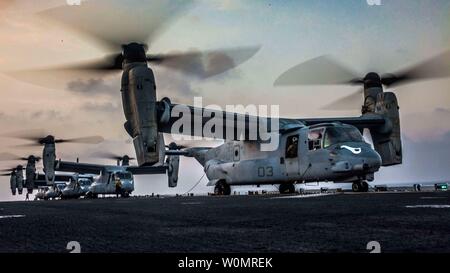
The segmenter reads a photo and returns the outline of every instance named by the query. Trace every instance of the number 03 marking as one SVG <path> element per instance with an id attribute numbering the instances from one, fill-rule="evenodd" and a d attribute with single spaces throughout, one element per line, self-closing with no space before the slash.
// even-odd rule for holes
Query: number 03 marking
<path id="1" fill-rule="evenodd" d="M 272 177 L 274 175 L 273 171 L 273 167 L 269 167 L 271 166 L 267 167 L 259 167 L 258 170 L 258 176 L 261 177 Z"/>

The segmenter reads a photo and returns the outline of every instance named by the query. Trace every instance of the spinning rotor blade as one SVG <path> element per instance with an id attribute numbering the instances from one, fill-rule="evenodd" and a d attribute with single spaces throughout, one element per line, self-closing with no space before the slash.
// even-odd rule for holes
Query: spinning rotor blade
<path id="1" fill-rule="evenodd" d="M 24 144 L 14 145 L 13 147 L 21 149 L 25 149 L 34 148 L 42 146 L 39 142 L 33 142 L 35 143 L 30 143 Z"/>
<path id="2" fill-rule="evenodd" d="M 181 145 L 176 144 L 176 143 L 173 142 L 168 145 L 165 145 L 165 147 L 169 150 L 181 150 L 189 148 L 191 148 L 191 146 Z"/>
<path id="3" fill-rule="evenodd" d="M 450 76 L 450 50 L 440 54 L 423 62 L 417 64 L 411 67 L 404 69 L 392 74 L 386 74 L 382 76 L 382 83 L 386 86 L 391 86 L 396 85 L 405 84 L 411 81 L 424 80 L 428 79 L 443 78 Z"/>
<path id="4" fill-rule="evenodd" d="M 148 55 L 147 59 L 149 62 L 177 70 L 183 73 L 192 75 L 202 79 L 214 76 L 225 72 L 243 63 L 251 58 L 259 51 L 260 47 L 244 47 L 240 48 L 206 51 L 204 52 L 199 51 L 195 51 L 183 53 L 179 53 L 154 55 Z"/>
<path id="5" fill-rule="evenodd" d="M 17 79 L 41 86 L 56 89 L 63 89 L 76 90 L 81 88 L 101 88 L 97 86 L 93 87 L 89 83 L 95 83 L 95 79 L 102 79 L 104 75 L 121 70 L 124 57 L 122 53 L 127 52 L 126 47 L 131 43 L 136 43 L 143 46 L 146 52 L 147 48 L 146 43 L 155 39 L 156 35 L 163 29 L 166 23 L 179 16 L 181 12 L 186 10 L 195 1 L 189 0 L 175 0 L 171 1 L 161 0 L 129 0 L 125 6 L 120 0 L 90 0 L 79 6 L 63 6 L 47 10 L 39 14 L 43 17 L 55 21 L 97 40 L 106 50 L 105 57 L 74 64 L 38 69 L 5 72 L 5 74 Z M 220 74 L 237 66 L 248 60 L 258 51 L 259 47 L 240 48 L 219 50 L 202 52 L 198 51 L 168 54 L 154 54 L 148 55 L 147 61 L 156 65 L 164 66 L 203 79 Z"/>
<path id="6" fill-rule="evenodd" d="M 99 158 L 113 160 L 123 160 L 124 157 L 128 157 L 129 160 L 135 160 L 135 158 L 127 156 L 128 155 L 122 155 L 122 156 L 109 152 L 100 152 L 96 153 L 92 156 Z"/>
<path id="7" fill-rule="evenodd" d="M 28 157 L 22 157 L 9 153 L 0 153 L 0 161 L 28 161 L 30 157 L 35 157 L 33 158 L 37 161 L 40 161 L 41 158 L 37 156 L 31 155 Z"/>
<path id="8" fill-rule="evenodd" d="M 380 77 L 377 73 L 369 73 L 365 76 L 361 78 L 346 68 L 327 56 L 322 56 L 293 67 L 283 74 L 276 80 L 275 85 L 310 85 L 319 84 L 323 85 L 330 84 L 363 84 L 368 81 L 379 81 L 379 83 L 387 87 L 403 84 L 413 81 L 430 79 L 448 77 L 450 76 L 450 51 L 447 51 L 437 56 L 406 69 L 401 70 L 396 73 L 386 74 Z M 361 105 L 360 94 L 359 90 L 358 92 L 337 100 L 323 108 L 329 110 L 343 110 L 354 109 L 356 105 Z"/>
<path id="9" fill-rule="evenodd" d="M 179 17 L 181 12 L 186 11 L 192 4 L 193 0 L 173 0 L 169 1 L 161 0 L 130 0 L 125 4 L 119 0 L 92 0 L 84 2 L 78 6 L 72 6 L 66 5 L 44 11 L 39 14 L 44 17 L 60 23 L 67 27 L 72 29 L 79 33 L 94 39 L 111 52 L 118 52 L 123 44 L 133 42 L 147 43 L 150 40 L 154 40 L 158 34 L 162 31 L 165 25 L 173 19 Z"/>
<path id="10" fill-rule="evenodd" d="M 196 51 L 181 53 L 152 55 L 148 55 L 148 61 L 153 64 L 167 67 L 203 79 L 223 73 L 243 63 L 252 57 L 259 51 L 259 47 L 245 47 L 239 48 L 208 51 L 204 52 Z M 68 83 L 67 79 L 78 79 L 78 81 L 84 82 L 82 78 L 86 80 L 92 79 L 92 77 L 100 77 L 108 73 L 112 73 L 122 70 L 123 55 L 119 54 L 112 54 L 100 59 L 90 61 L 80 62 L 76 64 L 33 70 L 14 71 L 6 72 L 6 74 L 14 78 L 42 86 L 51 87 L 52 85 L 66 89 L 70 87 L 70 82 Z M 50 80 L 56 76 L 60 80 Z"/>
<path id="11" fill-rule="evenodd" d="M 90 136 L 86 137 L 79 138 L 65 139 L 57 139 L 56 138 L 55 143 L 71 143 L 90 144 L 98 144 L 104 141 L 104 138 L 100 136 Z"/>
<path id="12" fill-rule="evenodd" d="M 331 58 L 327 56 L 321 56 L 293 67 L 281 75 L 275 82 L 275 86 L 288 85 L 318 85 L 341 84 L 363 84 L 365 79 L 363 75 L 358 75 Z M 381 83 L 386 86 L 404 84 L 410 81 L 419 80 L 448 77 L 450 76 L 450 51 L 446 51 L 430 59 L 405 69 L 399 71 L 395 73 L 385 74 L 381 77 Z"/>
<path id="13" fill-rule="evenodd" d="M 38 141 L 47 135 L 49 133 L 42 129 L 33 129 L 29 130 L 25 130 L 13 132 L 1 135 L 4 137 L 7 137 L 20 139 L 32 141 Z"/>
<path id="14" fill-rule="evenodd" d="M 64 65 L 56 67 L 44 69 L 34 70 L 34 71 L 38 72 L 67 71 L 80 71 L 97 72 L 104 73 L 109 71 L 112 72 L 122 69 L 122 64 L 123 58 L 121 54 L 111 54 L 104 57 L 94 60 L 86 61 L 73 64 Z"/>
<path id="15" fill-rule="evenodd" d="M 16 1 L 14 0 L 1 0 L 0 3 L 0 12 L 1 12 L 5 9 L 6 9 L 12 4 Z"/>
<path id="16" fill-rule="evenodd" d="M 356 73 L 340 64 L 332 58 L 327 56 L 321 56 L 300 64 L 288 70 L 284 73 L 275 81 L 274 86 L 312 85 L 323 85 L 346 84 L 352 84 L 358 76 Z"/>
<path id="17" fill-rule="evenodd" d="M 46 143 L 71 143 L 94 144 L 98 144 L 104 141 L 104 138 L 100 136 L 90 136 L 78 138 L 62 139 L 57 139 L 53 136 L 41 129 L 34 130 L 22 131 L 10 133 L 3 135 L 4 136 L 32 141 L 34 143 L 29 143 L 21 145 L 18 145 L 18 147 L 27 147 L 40 146 Z"/>
<path id="18" fill-rule="evenodd" d="M 357 91 L 352 93 L 346 96 L 336 100 L 320 108 L 324 110 L 337 111 L 353 110 L 357 109 L 357 107 L 362 105 L 363 94 L 363 90 L 359 90 Z"/>
<path id="19" fill-rule="evenodd" d="M 17 170 L 17 167 L 14 168 L 0 169 L 0 172 L 10 172 L 10 173 Z"/>
<path id="20" fill-rule="evenodd" d="M 0 161 L 13 161 L 20 160 L 22 159 L 18 156 L 10 153 L 0 153 Z"/>

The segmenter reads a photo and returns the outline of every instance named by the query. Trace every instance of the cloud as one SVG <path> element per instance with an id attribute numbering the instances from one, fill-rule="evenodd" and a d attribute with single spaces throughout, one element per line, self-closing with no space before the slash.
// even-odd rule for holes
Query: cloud
<path id="1" fill-rule="evenodd" d="M 440 139 L 450 131 L 450 123 L 448 122 L 450 119 L 450 109 L 440 107 L 436 107 L 433 111 L 429 112 L 415 112 L 405 115 L 401 118 L 402 130 L 408 137 L 415 141 L 422 140 L 429 140 L 431 139 L 436 140 Z"/>
<path id="2" fill-rule="evenodd" d="M 117 95 L 119 89 L 120 91 L 120 84 L 117 79 L 106 81 L 102 78 L 95 79 L 91 78 L 86 80 L 79 79 L 72 81 L 67 84 L 67 90 L 82 94 L 87 94 L 96 95 L 100 94 L 113 95 Z"/>
<path id="3" fill-rule="evenodd" d="M 98 112 L 115 113 L 119 112 L 120 113 L 122 109 L 121 108 L 119 105 L 111 103 L 112 102 L 98 103 L 89 102 L 85 104 L 80 108 L 83 110 L 94 112 Z"/>
<path id="4" fill-rule="evenodd" d="M 438 138 L 419 140 L 415 140 L 405 137 L 403 139 L 404 160 L 402 165 L 384 168 L 377 174 L 377 182 L 425 182 L 444 181 L 450 178 L 450 168 L 448 168 L 448 164 L 450 161 L 450 131 L 447 131 Z"/>
<path id="5" fill-rule="evenodd" d="M 52 109 L 50 110 L 26 111 L 22 110 L 16 111 L 18 112 L 13 115 L 6 113 L 0 111 L 0 119 L 3 121 L 8 121 L 20 123 L 24 124 L 28 123 L 32 123 L 36 121 L 50 121 L 48 120 L 66 121 L 71 119 L 69 115 L 57 110 Z"/>
<path id="6" fill-rule="evenodd" d="M 192 102 L 192 98 L 200 95 L 198 91 L 193 88 L 193 84 L 192 80 L 188 77 L 184 75 L 178 73 L 174 73 L 170 69 L 159 67 L 155 69 L 155 78 L 158 97 L 160 100 L 164 97 L 169 97 L 172 102 L 183 103 L 187 103 Z"/>
<path id="7" fill-rule="evenodd" d="M 0 3 L 0 12 L 2 12 L 6 9 L 9 8 L 10 5 L 13 4 L 14 0 L 1 0 Z"/>
<path id="8" fill-rule="evenodd" d="M 450 117 L 450 110 L 445 108 L 439 108 L 441 107 L 437 108 L 434 111 L 435 113 L 439 115 L 443 115 L 449 117 Z"/>
<path id="9" fill-rule="evenodd" d="M 84 80 L 78 79 L 68 83 L 67 88 L 70 91 L 74 94 L 81 95 L 90 95 L 95 97 L 96 102 L 88 103 L 82 106 L 83 109 L 91 111 L 101 111 L 103 110 L 107 112 L 112 111 L 112 109 L 118 110 L 119 106 L 118 103 L 121 98 L 121 94 L 117 91 L 121 89 L 120 76 L 108 79 L 102 78 L 97 79 L 93 78 Z M 192 79 L 185 75 L 174 72 L 167 68 L 157 67 L 159 68 L 155 68 L 155 78 L 158 98 L 169 97 L 172 101 L 183 102 L 183 103 L 192 102 L 192 98 L 200 93 L 193 89 L 192 84 Z M 99 96 L 108 96 L 108 102 L 97 102 Z M 110 101 L 114 99 L 114 103 Z"/>
<path id="10" fill-rule="evenodd" d="M 239 10 L 244 8 L 244 2 L 246 1 L 232 0 L 207 0 L 206 3 L 210 5 L 215 9 L 222 11 L 230 11 Z"/>

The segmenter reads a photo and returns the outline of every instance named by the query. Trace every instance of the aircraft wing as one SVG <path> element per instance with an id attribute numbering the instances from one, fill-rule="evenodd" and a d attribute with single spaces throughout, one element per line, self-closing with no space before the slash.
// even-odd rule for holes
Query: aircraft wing
<path id="1" fill-rule="evenodd" d="M 305 126 L 309 126 L 324 123 L 328 123 L 339 122 L 355 126 L 360 129 L 377 127 L 386 125 L 386 121 L 383 116 L 376 114 L 366 114 L 359 117 L 317 118 L 282 118 L 272 119 L 265 117 L 246 115 L 221 111 L 214 111 L 210 109 L 200 108 L 196 108 L 192 106 L 175 104 L 170 104 L 170 110 L 171 116 L 167 122 L 159 124 L 158 130 L 163 133 L 170 133 L 194 136 L 211 137 L 205 134 L 202 129 L 209 126 L 214 122 L 215 126 L 214 137 L 227 140 L 262 140 L 259 130 L 260 126 L 264 126 L 263 132 L 272 132 L 277 131 L 282 133 L 291 129 Z M 172 129 L 178 130 L 176 124 L 183 120 L 190 123 L 190 126 L 183 126 L 180 132 L 172 132 Z M 252 136 L 250 134 L 250 129 L 256 128 L 257 134 Z M 202 128 L 195 128 L 196 121 L 202 124 Z M 180 112 L 190 113 L 190 117 L 184 117 Z M 272 125 L 274 121 L 278 121 L 278 127 Z M 158 115 L 162 115 L 161 111 Z"/>
<path id="2" fill-rule="evenodd" d="M 56 165 L 55 170 L 61 172 L 70 172 L 84 174 L 91 174 L 98 175 L 109 166 L 97 164 L 81 163 L 62 161 L 58 161 Z M 167 166 L 145 166 L 141 167 L 137 166 L 125 166 L 124 169 L 130 172 L 134 175 L 160 174 L 165 174 L 167 170 Z"/>
<path id="3" fill-rule="evenodd" d="M 326 118 L 317 118 L 297 119 L 301 122 L 308 126 L 319 124 L 340 122 L 346 124 L 352 125 L 360 129 L 377 127 L 386 125 L 386 120 L 383 116 L 375 114 L 367 114 L 359 117 L 348 117 Z"/>
<path id="4" fill-rule="evenodd" d="M 102 172 L 101 171 L 105 169 L 105 165 L 93 164 L 83 163 L 71 162 L 63 161 L 59 161 L 56 163 L 55 170 L 57 171 L 64 172 L 68 172 L 84 174 L 91 174 L 98 175 Z"/>
<path id="5" fill-rule="evenodd" d="M 167 170 L 167 167 L 165 166 L 145 166 L 141 167 L 137 166 L 130 166 L 126 167 L 126 170 L 130 172 L 134 175 L 141 175 L 160 174 L 166 174 Z"/>
<path id="6" fill-rule="evenodd" d="M 262 126 L 267 129 L 262 130 L 262 132 L 269 132 L 276 131 L 287 126 L 305 126 L 301 121 L 294 119 L 276 119 L 280 125 L 273 129 L 272 123 L 275 119 L 241 114 L 222 111 L 214 111 L 210 109 L 202 108 L 196 108 L 192 106 L 175 104 L 170 104 L 170 110 L 171 116 L 167 122 L 159 124 L 158 130 L 162 133 L 170 133 L 186 135 L 197 136 L 230 140 L 242 140 L 241 135 L 247 140 L 262 140 L 259 128 Z M 172 129 L 177 129 L 175 125 L 182 120 L 186 120 L 189 124 L 190 121 L 190 126 L 183 126 L 179 132 L 172 132 Z M 202 129 L 211 124 L 215 123 L 214 136 L 206 134 Z M 193 125 L 198 121 L 202 123 L 202 128 L 197 128 Z M 190 113 L 190 117 L 183 117 L 181 113 Z M 251 131 L 256 133 L 256 135 L 250 135 Z M 163 115 L 160 111 L 159 115 Z M 257 130 L 251 130 L 255 128 Z"/>
<path id="7" fill-rule="evenodd" d="M 40 187 L 45 187 L 49 186 L 46 181 L 45 176 L 44 174 L 37 174 L 34 183 L 34 189 L 38 189 Z M 66 185 L 65 184 L 70 181 L 70 179 L 74 176 L 70 174 L 58 174 L 56 175 L 55 176 L 55 185 L 62 184 Z"/>
<path id="8" fill-rule="evenodd" d="M 69 182 L 72 177 L 73 179 L 73 175 L 71 174 L 56 174 L 55 177 L 55 183 L 58 182 Z M 45 175 L 43 174 L 37 174 L 35 182 L 36 181 L 41 181 L 41 180 L 45 182 Z"/>

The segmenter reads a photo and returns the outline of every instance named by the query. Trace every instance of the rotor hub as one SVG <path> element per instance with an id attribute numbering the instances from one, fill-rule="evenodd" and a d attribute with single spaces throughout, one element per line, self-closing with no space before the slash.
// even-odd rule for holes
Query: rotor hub
<path id="1" fill-rule="evenodd" d="M 379 74 L 374 72 L 370 72 L 365 76 L 363 80 L 365 89 L 377 87 L 382 88 L 382 83 L 381 78 Z"/>
<path id="2" fill-rule="evenodd" d="M 38 143 L 42 145 L 49 144 L 55 144 L 55 137 L 51 135 L 47 136 L 46 137 L 41 139 L 37 142 L 40 142 Z"/>
<path id="3" fill-rule="evenodd" d="M 128 155 L 124 155 L 122 158 L 122 165 L 124 166 L 128 166 L 130 161 L 130 157 Z"/>
<path id="4" fill-rule="evenodd" d="M 125 45 L 122 45 L 122 61 L 125 61 L 126 63 L 141 62 L 146 62 L 147 60 L 146 52 L 147 46 L 144 44 L 137 43 L 133 42 Z"/>
<path id="5" fill-rule="evenodd" d="M 39 160 L 33 155 L 32 155 L 28 157 L 28 163 L 32 164 L 37 162 Z"/>

